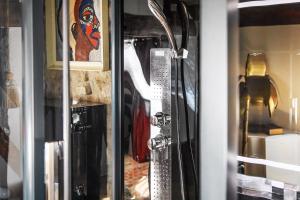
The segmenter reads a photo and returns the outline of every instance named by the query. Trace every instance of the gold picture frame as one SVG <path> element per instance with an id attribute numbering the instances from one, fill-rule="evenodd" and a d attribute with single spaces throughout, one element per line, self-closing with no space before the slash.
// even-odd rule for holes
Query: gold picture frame
<path id="1" fill-rule="evenodd" d="M 97 50 L 96 56 L 93 57 L 98 60 L 79 61 L 74 59 L 70 61 L 70 69 L 73 70 L 96 71 L 106 71 L 110 69 L 109 64 L 109 28 L 108 0 L 88 0 L 94 2 L 97 7 L 95 5 L 95 13 L 99 13 L 98 14 L 97 18 L 99 22 L 99 31 L 101 36 L 99 40 L 99 46 Z M 58 29 L 57 4 L 59 0 L 45 0 L 46 24 L 46 39 L 47 61 L 47 69 L 62 69 L 62 60 L 60 56 L 59 58 L 59 53 L 61 53 L 61 46 L 59 46 L 58 37 Z M 73 49 L 71 53 L 73 58 L 75 57 L 74 48 L 76 42 L 72 34 L 72 25 L 74 22 L 74 5 L 76 0 L 69 0 L 70 4 L 70 8 L 69 37 L 70 48 Z"/>

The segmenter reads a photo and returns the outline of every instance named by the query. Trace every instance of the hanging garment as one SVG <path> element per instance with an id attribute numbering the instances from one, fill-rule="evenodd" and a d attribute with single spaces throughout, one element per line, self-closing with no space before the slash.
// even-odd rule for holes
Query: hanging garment
<path id="1" fill-rule="evenodd" d="M 128 98 L 128 94 L 124 92 L 125 94 L 125 115 L 128 115 L 129 123 L 128 123 L 131 127 L 131 146 L 132 155 L 133 159 L 139 162 L 144 162 L 149 160 L 150 156 L 150 152 L 147 145 L 148 141 L 150 137 L 150 130 L 149 101 L 151 92 L 150 85 L 150 52 L 149 54 L 151 48 L 157 48 L 160 43 L 158 38 L 140 38 L 142 39 L 126 40 L 124 43 L 124 66 L 125 76 L 124 81 L 131 84 L 124 84 L 130 88 L 125 87 L 124 91 L 130 91 L 130 98 Z M 130 117 L 127 111 L 126 113 L 126 108 L 131 108 Z M 126 101 L 131 98 L 130 102 Z"/>
<path id="2" fill-rule="evenodd" d="M 136 109 L 134 109 L 133 117 L 133 121 L 132 142 L 132 153 L 133 159 L 137 161 L 138 162 L 144 162 L 149 160 L 150 154 L 149 147 L 148 149 L 147 143 L 150 137 L 150 119 L 149 115 L 147 115 L 145 107 L 145 103 L 139 99 L 136 105 Z"/>

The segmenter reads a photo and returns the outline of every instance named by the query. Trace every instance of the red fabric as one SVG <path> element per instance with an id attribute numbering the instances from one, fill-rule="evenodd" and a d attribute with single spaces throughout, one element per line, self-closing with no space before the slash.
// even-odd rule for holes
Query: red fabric
<path id="1" fill-rule="evenodd" d="M 137 161 L 138 162 L 143 162 L 148 161 L 150 156 L 150 152 L 147 145 L 150 135 L 150 120 L 149 116 L 147 116 L 144 103 L 141 103 L 141 105 L 135 109 L 133 118 L 133 122 L 132 143 L 132 153 L 133 159 Z"/>

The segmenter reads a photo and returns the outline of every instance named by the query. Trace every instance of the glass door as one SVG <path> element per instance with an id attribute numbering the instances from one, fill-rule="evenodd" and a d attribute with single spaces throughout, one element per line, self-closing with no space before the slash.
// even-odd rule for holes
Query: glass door
<path id="1" fill-rule="evenodd" d="M 120 138 L 123 170 L 122 175 L 122 198 L 127 199 L 198 199 L 199 191 L 199 125 L 199 54 L 199 8 L 200 2 L 196 0 L 188 1 L 146 1 L 124 0 L 123 11 L 122 39 L 120 46 L 122 50 L 121 68 L 118 81 L 122 80 L 120 87 L 122 107 L 122 137 Z"/>
<path id="2" fill-rule="evenodd" d="M 293 199 L 299 199 L 299 134 L 299 111 L 298 107 L 299 91 L 298 79 L 299 63 L 299 45 L 298 41 L 299 23 L 300 4 L 296 1 L 289 1 L 277 2 L 273 1 L 265 2 L 250 2 L 247 1 L 239 3 L 240 13 L 240 25 L 239 29 L 240 41 L 239 60 L 240 58 L 240 77 L 240 116 L 239 149 L 238 165 L 239 169 L 238 179 L 239 195 L 239 199 L 250 197 Z"/>
<path id="3" fill-rule="evenodd" d="M 238 113 L 238 83 L 237 79 L 238 75 L 238 36 L 238 2 L 234 0 L 226 1 L 228 0 L 201 0 L 200 21 L 201 30 L 200 39 L 200 62 L 201 70 L 200 83 L 201 87 L 200 108 L 200 136 L 200 148 L 201 156 L 200 169 L 201 179 L 200 183 L 201 193 L 201 199 L 210 200 L 235 200 L 237 196 L 236 177 L 237 173 L 237 157 Z"/>
<path id="4" fill-rule="evenodd" d="M 13 0 L 0 1 L 1 14 L 0 15 L 0 43 L 0 75 L 1 88 L 0 93 L 0 179 L 0 199 L 44 199 L 44 175 L 43 170 L 44 166 L 43 157 L 44 134 L 43 91 L 43 65 L 44 61 L 43 56 L 44 52 L 43 41 L 43 5 L 40 1 L 33 3 L 33 1 L 22 2 Z"/>
<path id="5" fill-rule="evenodd" d="M 22 36 L 21 5 L 18 1 L 1 1 L 0 32 L 0 112 L 0 199 L 6 199 L 10 198 L 21 199 L 23 195 L 23 168 L 22 161 L 24 136 L 22 132 L 22 110 L 23 106 L 22 101 L 22 91 L 23 62 Z M 17 10 L 18 14 L 14 15 Z"/>
<path id="6" fill-rule="evenodd" d="M 112 136 L 111 89 L 110 40 L 109 34 L 110 30 L 109 19 L 110 12 L 109 5 L 109 0 L 45 0 L 45 24 L 46 64 L 44 68 L 45 100 L 45 166 L 46 199 L 112 199 Z"/>
<path id="7" fill-rule="evenodd" d="M 0 199 L 101 199 L 112 199 L 112 175 L 113 171 L 112 162 L 113 155 L 112 140 L 111 86 L 110 42 L 109 31 L 110 33 L 109 18 L 110 12 L 108 0 L 79 0 L 33 1 L 4 0 L 0 2 L 0 113 Z"/>

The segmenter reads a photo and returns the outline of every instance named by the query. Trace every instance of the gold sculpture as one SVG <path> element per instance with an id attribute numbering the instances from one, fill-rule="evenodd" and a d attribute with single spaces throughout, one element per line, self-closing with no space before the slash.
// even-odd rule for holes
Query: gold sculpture
<path id="1" fill-rule="evenodd" d="M 245 75 L 240 77 L 240 97 L 241 105 L 242 127 L 242 155 L 247 157 L 247 142 L 248 138 L 249 116 L 249 109 L 251 105 L 262 106 L 268 106 L 269 117 L 272 116 L 278 104 L 278 93 L 274 82 L 268 74 L 267 62 L 266 61 L 265 54 L 261 53 L 252 53 L 248 54 Z"/>

